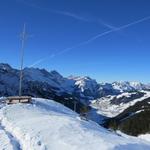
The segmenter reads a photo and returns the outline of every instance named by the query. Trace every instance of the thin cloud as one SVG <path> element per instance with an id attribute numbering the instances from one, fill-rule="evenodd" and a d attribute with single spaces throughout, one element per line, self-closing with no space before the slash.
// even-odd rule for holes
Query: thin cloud
<path id="1" fill-rule="evenodd" d="M 122 30 L 129 27 L 137 24 L 150 19 L 150 16 L 146 17 L 145 17 L 141 19 L 135 21 L 127 24 L 119 27 L 117 28 L 112 29 L 105 32 L 99 34 L 93 37 L 88 40 L 81 43 L 79 44 L 83 45 L 87 44 L 101 37 L 109 34 L 116 31 Z"/>
<path id="2" fill-rule="evenodd" d="M 114 30 L 118 28 L 114 26 L 110 24 L 109 24 L 104 21 L 100 19 L 98 19 L 98 23 L 110 29 L 113 29 Z"/>
<path id="3" fill-rule="evenodd" d="M 148 20 L 150 19 L 150 16 L 146 17 L 145 17 L 141 19 L 135 21 L 119 27 L 117 28 L 112 29 L 102 33 L 95 35 L 97 36 L 91 37 L 91 38 L 76 45 L 62 50 L 58 53 L 54 54 L 54 57 L 58 55 L 61 55 L 70 51 L 81 46 L 87 45 L 88 44 L 94 41 L 99 38 L 114 32 L 125 29 L 129 27 Z M 39 60 L 34 63 L 35 64 L 30 66 L 32 66 L 36 65 L 46 60 L 48 58 L 46 57 L 44 58 Z"/>
<path id="4" fill-rule="evenodd" d="M 33 67 L 48 59 L 50 58 L 54 58 L 55 56 L 55 54 L 52 54 L 48 56 L 40 59 L 35 62 L 31 65 L 28 67 Z"/>
<path id="5" fill-rule="evenodd" d="M 42 11 L 50 12 L 51 13 L 61 15 L 72 18 L 76 20 L 87 22 L 97 23 L 102 25 L 110 29 L 114 27 L 113 26 L 97 18 L 93 19 L 89 18 L 90 17 L 85 17 L 81 15 L 76 14 L 71 12 L 59 10 L 49 9 L 41 7 L 33 3 L 23 0 L 16 0 L 16 1 L 28 6 L 33 8 L 38 9 Z"/>
<path id="6" fill-rule="evenodd" d="M 26 0 L 16 0 L 16 1 L 24 4 L 30 7 L 34 7 L 34 8 L 38 9 L 52 13 L 53 13 L 65 16 L 70 17 L 74 19 L 83 21 L 88 22 L 92 20 L 89 19 L 76 14 L 66 11 L 57 10 L 44 8 L 37 5 L 33 3 L 25 1 Z"/>
<path id="7" fill-rule="evenodd" d="M 111 25 L 106 22 L 102 21 L 102 20 L 97 18 L 93 19 L 92 19 L 88 17 L 84 17 L 80 15 L 75 14 L 67 11 L 53 10 L 50 11 L 56 14 L 62 15 L 73 18 L 74 19 L 79 20 L 85 22 L 97 23 L 101 25 L 106 27 L 107 28 L 111 29 L 115 29 L 117 28 Z"/>
<path id="8" fill-rule="evenodd" d="M 52 10 L 52 12 L 58 14 L 66 16 L 73 18 L 77 20 L 85 21 L 86 22 L 90 22 L 91 20 L 84 17 L 80 16 L 76 14 L 65 11 L 56 10 Z"/>

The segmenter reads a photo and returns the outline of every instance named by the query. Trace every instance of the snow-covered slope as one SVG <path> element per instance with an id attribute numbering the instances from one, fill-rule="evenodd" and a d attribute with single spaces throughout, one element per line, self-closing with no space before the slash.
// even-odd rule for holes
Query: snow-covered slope
<path id="1" fill-rule="evenodd" d="M 145 140 L 150 142 L 150 134 L 141 134 L 143 135 L 139 135 L 138 137 Z"/>
<path id="2" fill-rule="evenodd" d="M 11 139 L 10 139 L 5 131 L 5 129 L 4 131 L 0 125 L 0 149 L 5 150 L 13 150 L 13 144 L 11 143 Z"/>
<path id="3" fill-rule="evenodd" d="M 139 101 L 143 101 L 145 99 L 150 97 L 150 92 L 146 91 L 142 91 L 140 92 L 136 92 L 128 93 L 128 92 L 120 94 L 116 96 L 108 96 L 97 99 L 93 101 L 92 100 L 91 106 L 96 109 L 97 109 L 97 113 L 101 115 L 103 115 L 109 117 L 114 117 L 118 115 L 122 112 L 129 107 L 134 105 L 135 103 Z"/>
<path id="4" fill-rule="evenodd" d="M 91 121 L 85 121 L 80 119 L 77 114 L 62 105 L 57 103 L 53 101 L 41 99 L 33 99 L 33 104 L 16 104 L 3 107 L 0 111 L 0 125 L 3 126 L 2 132 L 0 132 L 0 139 L 10 146 L 10 149 L 6 146 L 6 150 L 11 150 L 11 146 L 15 146 L 14 141 L 18 147 L 12 147 L 16 150 L 20 149 L 27 150 L 100 150 L 98 149 L 105 150 L 125 150 L 123 149 L 150 150 L 150 143 L 145 141 L 141 141 L 140 139 L 127 136 L 128 137 L 123 137 L 111 132 L 107 130 L 95 123 Z M 1 150 L 5 148 L 5 144 L 1 142 L 0 143 Z M 13 140 L 12 142 L 11 137 Z"/>

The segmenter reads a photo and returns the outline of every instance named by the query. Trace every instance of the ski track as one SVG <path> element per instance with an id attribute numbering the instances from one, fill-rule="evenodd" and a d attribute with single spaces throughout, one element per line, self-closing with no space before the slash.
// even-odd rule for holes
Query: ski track
<path id="1" fill-rule="evenodd" d="M 40 140 L 38 136 L 38 135 L 34 137 L 29 137 L 31 136 L 27 133 L 23 133 L 25 132 L 20 131 L 20 129 L 16 127 L 12 124 L 5 118 L 2 119 L 4 120 L 0 120 L 0 127 L 6 134 L 9 139 L 11 144 L 12 144 L 13 150 L 39 150 L 39 149 L 43 150 L 47 150 L 46 146 Z M 1 150 L 1 147 L 0 149 Z"/>
<path id="2" fill-rule="evenodd" d="M 11 133 L 5 129 L 5 128 L 1 123 L 0 121 L 0 129 L 4 131 L 4 132 L 7 136 L 10 141 L 10 143 L 11 143 L 14 150 L 22 150 L 21 145 L 18 139 L 13 135 L 11 134 L 13 133 Z"/>

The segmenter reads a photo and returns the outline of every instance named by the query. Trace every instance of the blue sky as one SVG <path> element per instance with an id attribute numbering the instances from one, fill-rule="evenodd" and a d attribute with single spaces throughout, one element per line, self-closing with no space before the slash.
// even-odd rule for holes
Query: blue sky
<path id="1" fill-rule="evenodd" d="M 20 41 L 19 36 L 22 30 L 24 22 L 26 23 L 27 31 L 31 37 L 27 39 L 25 49 L 24 66 L 27 67 L 32 66 L 41 68 L 45 68 L 49 70 L 56 70 L 65 76 L 72 75 L 87 75 L 101 82 L 104 81 L 110 82 L 123 80 L 135 81 L 150 82 L 150 12 L 150 0 L 79 0 L 1 0 L 0 11 L 0 53 L 1 51 L 0 62 L 8 63 L 17 69 L 19 67 L 21 42 Z"/>

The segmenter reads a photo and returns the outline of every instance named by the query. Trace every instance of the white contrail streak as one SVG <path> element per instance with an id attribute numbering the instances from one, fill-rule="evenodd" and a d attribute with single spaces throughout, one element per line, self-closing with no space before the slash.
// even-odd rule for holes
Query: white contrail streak
<path id="1" fill-rule="evenodd" d="M 110 29 L 116 29 L 118 27 L 112 26 L 112 25 L 107 23 L 101 19 L 98 19 L 98 23 Z"/>
<path id="2" fill-rule="evenodd" d="M 77 20 L 79 20 L 87 22 L 91 22 L 91 20 L 80 16 L 76 14 L 65 11 L 55 10 L 51 10 L 52 13 L 53 11 L 53 13 L 62 15 L 67 16 L 73 18 Z"/>
<path id="3" fill-rule="evenodd" d="M 137 24 L 150 19 L 150 16 L 146 17 L 145 17 L 141 19 L 135 21 L 119 27 L 118 28 L 114 28 L 105 32 L 95 35 L 97 36 L 91 37 L 91 38 L 76 45 L 62 50 L 58 53 L 54 54 L 53 58 L 54 57 L 58 55 L 61 55 L 72 50 L 73 49 L 77 48 L 81 46 L 86 45 L 90 43 L 99 38 L 109 34 L 117 31 L 122 30 L 129 27 Z M 37 61 L 32 65 L 30 66 L 34 66 L 44 61 L 48 58 L 51 58 L 51 56 L 47 57 L 46 57 Z"/>
<path id="4" fill-rule="evenodd" d="M 44 8 L 37 5 L 33 3 L 30 3 L 24 0 L 17 0 L 17 2 L 19 2 L 29 6 L 30 7 L 37 8 L 35 9 L 40 9 L 40 10 L 52 13 L 65 16 L 70 17 L 74 19 L 83 21 L 87 22 L 91 22 L 91 20 L 87 18 L 85 18 L 76 14 L 66 11 L 57 10 Z"/>
<path id="5" fill-rule="evenodd" d="M 122 30 L 129 27 L 137 24 L 150 19 L 150 16 L 146 17 L 145 17 L 139 20 L 133 22 L 119 27 L 114 29 L 110 30 L 107 31 L 97 35 L 82 43 L 84 44 L 84 45 L 89 43 L 103 36 L 111 33 L 117 31 Z"/>
<path id="6" fill-rule="evenodd" d="M 52 58 L 56 57 L 55 56 L 55 54 L 51 54 L 53 55 L 50 55 L 46 57 L 40 59 L 35 62 L 31 65 L 28 67 L 33 67 L 37 65 L 38 64 L 39 64 L 47 59 Z"/>
<path id="7" fill-rule="evenodd" d="M 33 3 L 25 1 L 26 0 L 16 0 L 16 1 L 28 6 L 33 8 L 41 10 L 47 12 L 55 14 L 61 15 L 72 18 L 73 19 L 85 22 L 90 22 L 88 23 L 93 22 L 98 23 L 108 28 L 112 28 L 114 27 L 105 22 L 97 18 L 98 19 L 90 19 L 92 18 L 82 16 L 71 12 L 59 10 L 50 9 L 41 7 Z"/>

